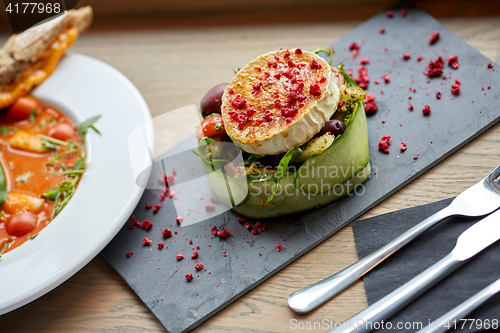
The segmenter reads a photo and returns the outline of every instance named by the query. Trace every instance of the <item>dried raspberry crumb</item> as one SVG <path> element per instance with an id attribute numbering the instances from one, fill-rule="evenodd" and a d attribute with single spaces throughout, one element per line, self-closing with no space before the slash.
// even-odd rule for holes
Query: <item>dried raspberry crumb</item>
<path id="1" fill-rule="evenodd" d="M 238 217 L 237 220 L 237 222 L 241 223 L 240 224 L 247 221 L 245 220 L 247 219 L 241 218 L 243 217 Z"/>
<path id="2" fill-rule="evenodd" d="M 391 80 L 389 76 L 385 75 L 384 74 L 383 78 L 386 83 L 390 83 Z"/>
<path id="3" fill-rule="evenodd" d="M 157 245 L 159 250 L 162 250 L 164 247 L 164 243 L 158 243 Z"/>
<path id="4" fill-rule="evenodd" d="M 436 97 L 437 99 L 441 99 L 441 94 L 438 90 L 438 92 L 436 92 Z"/>
<path id="5" fill-rule="evenodd" d="M 249 229 L 251 227 L 249 223 L 247 222 L 245 222 L 244 225 L 246 229 Z"/>
<path id="6" fill-rule="evenodd" d="M 187 273 L 185 276 L 186 279 L 189 283 L 193 278 L 193 274 L 191 273 Z"/>
<path id="7" fill-rule="evenodd" d="M 378 149 L 383 151 L 384 153 L 389 154 L 389 152 L 388 148 L 390 144 L 390 140 L 391 136 L 389 135 L 384 135 L 380 140 L 378 145 Z"/>
<path id="8" fill-rule="evenodd" d="M 418 156 L 416 156 L 412 159 L 417 160 L 418 158 Z"/>
<path id="9" fill-rule="evenodd" d="M 211 229 L 211 232 L 213 235 L 217 235 L 217 232 L 218 230 L 216 226 L 215 226 Z"/>
<path id="10" fill-rule="evenodd" d="M 450 87 L 452 87 L 451 90 L 452 94 L 457 95 L 461 94 L 460 93 L 460 88 L 461 90 L 459 83 L 455 83 Z"/>
<path id="11" fill-rule="evenodd" d="M 422 111 L 424 115 L 429 115 L 431 111 L 431 110 L 430 106 L 426 105 L 422 107 Z"/>
<path id="12" fill-rule="evenodd" d="M 256 228 L 252 227 L 251 233 L 253 234 L 251 235 L 255 235 L 258 234 L 258 230 Z"/>
<path id="13" fill-rule="evenodd" d="M 193 243 L 192 239 L 191 241 L 190 239 L 189 244 L 192 245 Z"/>
<path id="14" fill-rule="evenodd" d="M 133 252 L 127 252 L 126 255 L 127 258 L 130 258 L 133 254 Z"/>
<path id="15" fill-rule="evenodd" d="M 439 32 L 434 32 L 429 38 L 429 44 L 431 44 L 431 45 L 437 42 L 440 36 Z"/>
<path id="16" fill-rule="evenodd" d="M 380 34 L 385 34 L 386 31 L 385 28 L 380 28 L 379 31 Z"/>
<path id="17" fill-rule="evenodd" d="M 228 230 L 225 228 L 223 228 L 217 232 L 217 236 L 223 239 L 227 239 L 230 235 Z"/>
<path id="18" fill-rule="evenodd" d="M 402 142 L 401 141 L 400 147 L 400 151 L 403 152 L 407 149 L 407 147 L 406 143 Z"/>
<path id="19" fill-rule="evenodd" d="M 261 232 L 266 230 L 266 226 L 262 223 L 259 221 L 257 221 L 255 225 L 256 228 L 260 231 L 261 231 Z"/>
<path id="20" fill-rule="evenodd" d="M 149 203 L 146 203 L 145 207 L 147 208 L 145 209 L 151 209 L 152 207 L 153 206 Z"/>
<path id="21" fill-rule="evenodd" d="M 322 83 L 323 83 L 327 80 L 325 76 L 322 76 L 319 82 Z"/>
<path id="22" fill-rule="evenodd" d="M 388 11 L 387 10 L 386 15 L 388 18 L 393 18 L 394 16 L 393 12 L 392 11 Z"/>
<path id="23" fill-rule="evenodd" d="M 131 222 L 129 226 L 130 229 L 135 229 L 136 226 L 140 226 L 141 224 L 140 222 L 136 220 L 135 216 L 133 215 L 131 219 Z"/>
<path id="24" fill-rule="evenodd" d="M 355 58 L 356 58 L 357 55 L 359 51 L 360 47 L 357 43 L 353 42 L 349 47 L 349 48 L 352 52 L 352 57 Z M 351 74 L 350 76 L 352 76 Z"/>
<path id="25" fill-rule="evenodd" d="M 234 108 L 239 109 L 241 110 L 245 108 L 247 101 L 243 98 L 238 96 L 234 99 L 229 101 Z"/>
<path id="26" fill-rule="evenodd" d="M 276 247 L 278 252 L 282 250 L 282 244 L 277 244 Z"/>
<path id="27" fill-rule="evenodd" d="M 230 88 L 228 91 L 229 94 L 234 94 L 235 92 L 233 88 Z"/>
<path id="28" fill-rule="evenodd" d="M 181 254 L 177 254 L 176 257 L 177 260 L 179 261 L 183 259 L 185 257 Z"/>
<path id="29" fill-rule="evenodd" d="M 491 89 L 491 87 L 492 86 L 488 85 L 487 89 Z"/>
<path id="30" fill-rule="evenodd" d="M 141 223 L 141 228 L 144 229 L 149 230 L 151 229 L 153 225 L 150 221 L 146 220 Z"/>
<path id="31" fill-rule="evenodd" d="M 298 47 L 295 51 L 295 54 L 302 54 L 302 50 L 299 48 Z"/>
<path id="32" fill-rule="evenodd" d="M 149 238 L 145 237 L 143 240 L 143 244 L 149 246 L 152 242 Z"/>
<path id="33" fill-rule="evenodd" d="M 198 252 L 194 251 L 191 257 L 193 259 L 197 259 L 198 257 Z"/>
<path id="34" fill-rule="evenodd" d="M 493 69 L 493 65 L 490 63 L 486 66 L 491 69 L 492 67 Z"/>
<path id="35" fill-rule="evenodd" d="M 180 216 L 176 218 L 176 222 L 179 224 L 183 221 L 183 217 L 180 217 Z"/>
<path id="36" fill-rule="evenodd" d="M 360 61 L 362 65 L 370 64 L 370 60 L 367 58 L 362 58 Z"/>
<path id="37" fill-rule="evenodd" d="M 410 59 L 411 55 L 406 53 L 407 54 L 403 54 L 403 59 L 406 60 Z"/>
<path id="38" fill-rule="evenodd" d="M 315 83 L 310 86 L 310 94 L 317 97 L 321 95 L 321 89 L 319 85 Z"/>
<path id="39" fill-rule="evenodd" d="M 374 82 L 375 84 L 379 84 L 381 82 L 379 80 L 375 80 Z"/>
<path id="40" fill-rule="evenodd" d="M 418 56 L 417 59 L 417 61 L 420 61 L 424 58 L 422 56 Z"/>
<path id="41" fill-rule="evenodd" d="M 312 69 L 320 69 L 322 68 L 321 64 L 319 64 L 314 58 L 310 63 L 311 70 Z"/>
<path id="42" fill-rule="evenodd" d="M 200 246 L 196 246 L 196 249 L 199 250 L 200 248 Z"/>
<path id="43" fill-rule="evenodd" d="M 378 108 L 378 104 L 372 101 L 373 102 L 370 102 L 366 103 L 364 108 L 367 115 L 371 115 L 377 112 Z"/>
<path id="44" fill-rule="evenodd" d="M 401 16 L 404 17 L 408 14 L 408 9 L 402 9 L 401 12 Z"/>
<path id="45" fill-rule="evenodd" d="M 215 206 L 207 204 L 206 206 L 205 204 L 205 209 L 207 212 L 211 212 L 214 211 L 215 207 Z"/>
<path id="46" fill-rule="evenodd" d="M 217 201 L 217 200 L 213 195 L 210 200 L 212 203 L 216 203 Z"/>
<path id="47" fill-rule="evenodd" d="M 198 271 L 202 269 L 203 269 L 204 265 L 200 263 L 200 264 L 195 265 L 195 269 Z"/>
<path id="48" fill-rule="evenodd" d="M 458 69 L 459 67 L 458 57 L 455 55 L 453 55 L 448 57 L 448 62 L 447 60 L 448 65 L 455 69 Z"/>
<path id="49" fill-rule="evenodd" d="M 443 74 L 443 59 L 440 57 L 434 61 L 430 61 L 428 65 L 429 70 L 428 71 L 426 74 L 424 71 L 424 74 L 430 77 L 437 77 Z"/>
<path id="50" fill-rule="evenodd" d="M 170 229 L 165 229 L 161 231 L 164 237 L 164 238 L 168 238 L 172 236 L 172 233 Z"/>

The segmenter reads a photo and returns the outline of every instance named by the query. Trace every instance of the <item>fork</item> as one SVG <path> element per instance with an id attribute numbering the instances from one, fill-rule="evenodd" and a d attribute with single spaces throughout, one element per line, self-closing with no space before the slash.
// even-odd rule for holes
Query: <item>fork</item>
<path id="1" fill-rule="evenodd" d="M 288 304 L 290 308 L 299 313 L 308 313 L 342 291 L 401 248 L 421 234 L 447 217 L 457 216 L 470 217 L 480 217 L 491 213 L 500 207 L 500 165 L 482 180 L 460 194 L 445 208 L 434 214 L 369 255 L 341 271 L 325 279 L 291 294 L 288 299 Z"/>

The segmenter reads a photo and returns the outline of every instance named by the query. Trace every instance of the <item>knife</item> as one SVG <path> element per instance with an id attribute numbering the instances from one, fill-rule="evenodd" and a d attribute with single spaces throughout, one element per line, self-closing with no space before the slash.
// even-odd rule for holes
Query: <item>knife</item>
<path id="1" fill-rule="evenodd" d="M 455 247 L 449 254 L 432 266 L 405 284 L 384 297 L 331 331 L 329 333 L 350 332 L 365 332 L 372 331 L 378 322 L 391 316 L 396 313 L 441 280 L 456 270 L 481 251 L 500 239 L 500 210 L 497 211 L 473 225 L 461 234 L 458 239 Z"/>

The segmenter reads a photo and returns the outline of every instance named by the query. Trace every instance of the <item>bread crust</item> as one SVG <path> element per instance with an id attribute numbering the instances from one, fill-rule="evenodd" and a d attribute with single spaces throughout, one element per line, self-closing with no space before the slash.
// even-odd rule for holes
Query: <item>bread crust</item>
<path id="1" fill-rule="evenodd" d="M 75 28 L 80 34 L 87 30 L 90 26 L 93 18 L 93 12 L 91 6 L 87 6 L 75 10 L 71 10 L 64 14 L 43 24 L 37 25 L 21 33 L 11 36 L 0 51 L 0 87 L 10 84 L 18 78 L 24 71 L 42 58 L 45 52 L 61 33 L 65 31 L 70 27 Z"/>

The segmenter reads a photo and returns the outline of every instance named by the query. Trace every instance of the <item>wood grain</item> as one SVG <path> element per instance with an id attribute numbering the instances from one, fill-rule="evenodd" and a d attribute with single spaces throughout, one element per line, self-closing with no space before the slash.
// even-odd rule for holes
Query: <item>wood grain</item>
<path id="1" fill-rule="evenodd" d="M 205 92 L 215 84 L 230 80 L 233 70 L 261 53 L 280 48 L 299 47 L 312 50 L 335 41 L 358 25 L 359 20 L 339 23 L 270 25 L 266 26 L 238 26 L 231 28 L 206 28 L 111 31 L 92 32 L 82 37 L 73 50 L 102 60 L 115 67 L 131 79 L 144 96 L 154 117 L 170 110 L 199 102 Z M 362 281 L 356 284 L 322 307 L 308 315 L 300 316 L 288 309 L 286 299 L 290 293 L 330 275 L 356 261 L 357 257 L 352 230 L 349 226 L 216 315 L 198 328 L 196 332 L 289 332 L 292 318 L 306 323 L 324 320 L 343 321 L 364 308 L 367 304 Z M 99 256 L 55 290 L 26 306 L 0 317 L 0 332 L 64 332 L 68 331 L 91 332 L 164 332 L 163 328 L 104 260 Z M 482 178 L 499 163 L 500 149 L 500 125 L 498 125 L 366 214 L 363 218 L 435 201 L 456 195 Z M 500 17 L 467 19 L 459 18 L 441 20 L 445 25 L 491 59 L 499 58 L 497 41 L 500 35 Z M 171 129 L 173 137 L 183 137 L 186 129 L 174 125 Z M 309 331 L 324 332 L 324 328 Z"/>

